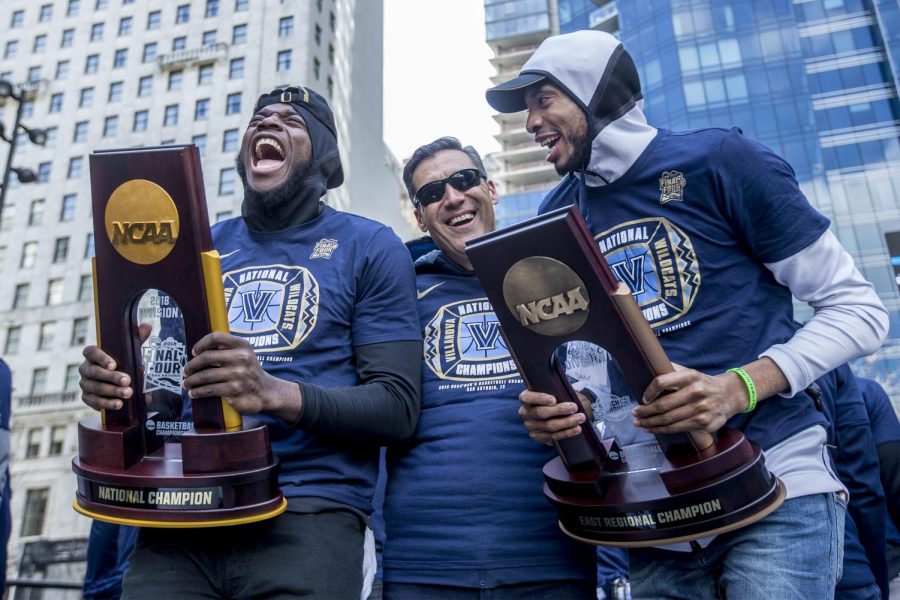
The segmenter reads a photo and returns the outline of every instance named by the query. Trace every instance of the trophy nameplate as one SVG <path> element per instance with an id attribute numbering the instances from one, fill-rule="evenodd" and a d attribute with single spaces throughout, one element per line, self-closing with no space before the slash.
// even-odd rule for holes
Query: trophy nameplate
<path id="1" fill-rule="evenodd" d="M 705 433 L 645 435 L 646 439 L 625 445 L 614 437 L 603 438 L 588 417 L 580 435 L 556 443 L 559 455 L 544 466 L 544 493 L 558 511 L 561 527 L 568 536 L 590 543 L 614 546 L 637 547 L 687 541 L 736 529 L 766 516 L 784 502 L 784 485 L 766 469 L 761 449 L 739 431 L 725 427 L 714 435 Z M 494 309 L 510 351 L 528 388 L 574 402 L 580 411 L 586 413 L 559 360 L 558 349 L 568 343 L 592 343 L 606 351 L 616 363 L 621 382 L 632 398 L 640 399 L 651 379 L 674 369 L 627 286 L 618 283 L 576 208 L 572 205 L 488 234 L 466 243 L 466 251 Z"/>
<path id="2" fill-rule="evenodd" d="M 180 394 L 180 368 L 189 357 L 190 348 L 211 331 L 228 331 L 218 254 L 213 250 L 198 150 L 192 145 L 93 152 L 90 158 L 94 227 L 94 296 L 98 346 L 116 361 L 117 369 L 130 375 L 132 395 L 119 410 L 106 410 L 79 423 L 79 455 L 72 461 L 78 484 L 74 509 L 87 516 L 108 522 L 154 527 L 203 527 L 242 524 L 274 517 L 285 510 L 286 504 L 277 482 L 278 461 L 271 450 L 267 426 L 255 420 L 244 420 L 223 398 L 198 398 L 191 401 L 193 424 L 185 423 L 178 442 L 159 434 L 173 423 L 148 410 L 144 387 L 145 377 L 139 328 L 138 302 L 149 289 L 165 293 L 158 297 L 173 300 L 183 320 L 183 345 L 170 338 L 153 340 L 161 358 L 154 366 L 168 375 L 173 393 Z"/>

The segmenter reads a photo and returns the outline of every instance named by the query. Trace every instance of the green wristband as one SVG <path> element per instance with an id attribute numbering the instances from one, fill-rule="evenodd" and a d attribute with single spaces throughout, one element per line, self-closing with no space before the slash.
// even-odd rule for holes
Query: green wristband
<path id="1" fill-rule="evenodd" d="M 727 372 L 732 372 L 738 375 L 745 385 L 747 389 L 749 397 L 748 407 L 742 412 L 747 413 L 752 412 L 756 407 L 758 398 L 756 388 L 750 376 L 741 368 L 732 368 L 727 370 Z"/>

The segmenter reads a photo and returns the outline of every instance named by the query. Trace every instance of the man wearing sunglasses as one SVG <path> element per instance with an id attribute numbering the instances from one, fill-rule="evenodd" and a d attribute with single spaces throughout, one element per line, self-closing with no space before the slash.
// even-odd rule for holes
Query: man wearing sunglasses
<path id="1" fill-rule="evenodd" d="M 576 203 L 619 279 L 628 284 L 672 361 L 691 367 L 655 378 L 641 398 L 631 398 L 634 424 L 652 433 L 715 431 L 726 424 L 742 430 L 765 450 L 767 467 L 785 483 L 788 499 L 776 511 L 756 523 L 714 538 L 660 549 L 629 550 L 634 597 L 832 598 L 838 570 L 846 490 L 834 475 L 825 450 L 827 421 L 808 386 L 843 363 L 876 350 L 886 336 L 888 320 L 883 304 L 829 229 L 829 221 L 809 205 L 786 162 L 736 128 L 672 132 L 649 125 L 642 111 L 643 101 L 636 67 L 618 39 L 599 31 L 581 31 L 547 38 L 513 79 L 487 91 L 487 101 L 499 112 L 529 111 L 525 127 L 548 152 L 547 159 L 565 179 L 542 201 L 540 212 Z M 525 392 L 521 413 L 533 438 L 548 442 L 578 434 L 584 417 L 549 395 Z M 810 304 L 816 314 L 801 327 L 793 319 L 792 296 Z"/>
<path id="2" fill-rule="evenodd" d="M 332 111 L 323 97 L 307 87 L 291 87 L 262 94 L 255 106 L 236 161 L 245 188 L 241 216 L 213 226 L 213 243 L 220 254 L 231 334 L 213 333 L 198 341 L 185 368 L 183 386 L 190 396 L 224 396 L 241 414 L 253 414 L 268 425 L 272 448 L 280 460 L 279 483 L 288 503 L 287 512 L 263 522 L 219 528 L 177 529 L 141 529 L 124 583 L 124 598 L 158 599 L 161 591 L 171 598 L 292 598 L 353 599 L 367 596 L 375 566 L 374 541 L 367 526 L 378 468 L 379 446 L 408 438 L 418 420 L 421 337 L 415 317 L 414 276 L 408 252 L 387 226 L 325 206 L 324 195 L 344 182 Z M 84 402 L 97 409 L 117 409 L 130 398 L 129 376 L 115 370 L 115 363 L 97 346 L 89 346 L 80 370 Z"/>
<path id="3" fill-rule="evenodd" d="M 445 137 L 416 149 L 402 173 L 421 231 L 430 234 L 437 248 L 415 261 L 420 326 L 424 336 L 422 411 L 416 432 L 410 441 L 387 448 L 387 487 L 384 506 L 386 537 L 382 559 L 385 600 L 481 597 L 487 589 L 493 598 L 595 598 L 595 555 L 593 547 L 578 544 L 561 535 L 552 507 L 541 497 L 542 465 L 553 456 L 553 450 L 534 444 L 522 430 L 516 414 L 522 381 L 500 335 L 499 324 L 465 253 L 465 241 L 494 230 L 497 192 L 474 148 L 462 146 L 455 138 Z"/>

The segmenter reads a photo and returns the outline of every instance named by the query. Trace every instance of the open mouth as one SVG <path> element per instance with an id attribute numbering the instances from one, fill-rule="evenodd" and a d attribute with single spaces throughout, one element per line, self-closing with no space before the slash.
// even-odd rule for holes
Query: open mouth
<path id="1" fill-rule="evenodd" d="M 470 211 L 470 212 L 463 213 L 455 216 L 448 221 L 447 220 L 447 225 L 452 227 L 461 226 L 466 224 L 472 221 L 475 217 L 475 213 Z"/>
<path id="2" fill-rule="evenodd" d="M 555 134 L 544 137 L 539 140 L 541 147 L 547 148 L 548 152 L 546 159 L 549 162 L 555 162 L 559 157 L 560 152 L 554 149 L 561 138 L 561 135 Z"/>
<path id="3" fill-rule="evenodd" d="M 269 137 L 261 137 L 256 140 L 253 151 L 253 159 L 254 165 L 257 169 L 266 170 L 271 170 L 280 167 L 284 161 L 285 155 L 284 150 L 278 141 Z"/>

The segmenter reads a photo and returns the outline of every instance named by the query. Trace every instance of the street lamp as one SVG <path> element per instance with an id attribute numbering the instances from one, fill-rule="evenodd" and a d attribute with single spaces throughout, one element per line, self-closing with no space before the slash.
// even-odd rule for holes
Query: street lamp
<path id="1" fill-rule="evenodd" d="M 8 133 L 0 122 L 0 138 L 10 145 L 0 187 L 0 217 L 2 217 L 6 194 L 9 186 L 10 174 L 14 173 L 20 183 L 31 183 L 37 180 L 37 176 L 33 170 L 26 168 L 12 166 L 15 151 L 17 144 L 17 135 L 20 130 L 24 132 L 33 144 L 41 146 L 45 145 L 47 140 L 47 133 L 45 129 L 30 128 L 24 125 L 21 121 L 25 96 L 25 92 L 21 90 L 17 93 L 12 83 L 6 80 L 0 79 L 0 100 L 11 98 L 16 101 L 17 105 L 15 120 L 12 130 Z"/>

